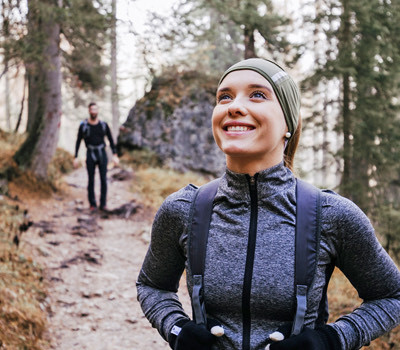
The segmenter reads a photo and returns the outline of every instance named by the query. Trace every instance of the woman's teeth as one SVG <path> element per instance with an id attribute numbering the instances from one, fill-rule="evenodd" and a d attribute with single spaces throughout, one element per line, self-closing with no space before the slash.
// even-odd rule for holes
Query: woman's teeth
<path id="1" fill-rule="evenodd" d="M 247 126 L 228 126 L 227 129 L 227 131 L 237 131 L 242 132 L 251 130 L 251 128 Z"/>

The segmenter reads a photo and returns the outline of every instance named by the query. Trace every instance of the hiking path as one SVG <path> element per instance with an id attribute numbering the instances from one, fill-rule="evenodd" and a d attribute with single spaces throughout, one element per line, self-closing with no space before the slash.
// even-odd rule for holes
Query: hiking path
<path id="1" fill-rule="evenodd" d="M 33 257 L 45 270 L 45 276 L 48 286 L 48 295 L 43 306 L 47 311 L 49 324 L 48 337 L 51 343 L 50 349 L 65 350 L 79 349 L 102 350 L 138 350 L 169 349 L 168 345 L 144 317 L 137 299 L 135 283 L 150 240 L 151 224 L 155 212 L 144 208 L 135 194 L 130 191 L 130 183 L 135 180 L 132 172 L 116 167 L 108 171 L 108 212 L 90 211 L 87 200 L 87 176 L 85 168 L 79 168 L 65 177 L 66 189 L 53 195 L 50 199 L 36 199 L 26 203 L 33 226 L 24 234 L 22 242 L 27 245 Z M 187 310 L 191 310 L 184 289 L 180 288 L 180 296 Z M 96 172 L 96 196 L 99 196 L 99 178 Z"/>

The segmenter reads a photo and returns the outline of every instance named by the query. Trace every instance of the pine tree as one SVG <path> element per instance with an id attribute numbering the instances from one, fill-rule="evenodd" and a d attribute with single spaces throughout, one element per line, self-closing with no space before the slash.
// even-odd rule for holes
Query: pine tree
<path id="1" fill-rule="evenodd" d="M 318 68 L 314 76 L 308 81 L 316 83 L 324 80 L 327 82 L 340 81 L 340 113 L 337 131 L 343 140 L 343 148 L 339 154 L 342 160 L 342 177 L 339 192 L 355 201 L 363 210 L 377 218 L 375 208 L 388 201 L 388 189 L 394 177 L 398 176 L 399 164 L 395 156 L 400 150 L 399 104 L 397 98 L 399 91 L 399 6 L 396 2 L 375 0 L 343 0 L 329 2 L 329 6 L 318 20 L 338 24 L 337 29 L 324 31 L 329 45 L 326 52 L 326 60 Z"/>
<path id="2" fill-rule="evenodd" d="M 23 8 L 20 2 L 2 2 L 12 10 L 19 10 L 22 16 L 13 18 L 13 25 L 9 39 L 2 42 L 2 48 L 8 52 L 10 61 L 17 65 L 22 63 L 25 67 L 28 84 L 28 123 L 27 128 L 28 134 L 26 139 L 14 156 L 20 167 L 30 170 L 39 178 L 47 179 L 47 167 L 55 151 L 57 145 L 61 114 L 61 65 L 65 68 L 64 73 L 68 82 L 82 89 L 100 89 L 105 83 L 104 77 L 105 67 L 101 64 L 102 50 L 107 38 L 106 33 L 108 17 L 99 6 L 99 1 L 95 6 L 91 0 L 28 0 L 28 13 L 24 15 Z M 60 45 L 62 39 L 66 48 L 62 53 Z"/>
<path id="3" fill-rule="evenodd" d="M 294 49 L 285 38 L 285 27 L 288 23 L 288 20 L 276 14 L 272 5 L 272 1 L 266 0 L 237 0 L 233 3 L 220 0 L 207 1 L 203 0 L 181 0 L 176 6 L 171 17 L 166 17 L 153 14 L 149 22 L 147 36 L 144 40 L 144 51 L 147 56 L 162 56 L 166 66 L 171 65 L 199 70 L 211 74 L 219 74 L 233 63 L 244 58 L 257 57 L 261 48 L 268 53 L 269 57 L 275 58 Z M 157 47 L 151 46 L 155 41 L 163 46 Z M 260 39 L 257 45 L 256 36 Z"/>

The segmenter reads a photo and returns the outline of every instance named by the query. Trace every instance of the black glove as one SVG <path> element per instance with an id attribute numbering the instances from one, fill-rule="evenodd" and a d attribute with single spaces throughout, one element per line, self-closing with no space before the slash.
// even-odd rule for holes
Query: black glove
<path id="1" fill-rule="evenodd" d="M 339 337 L 336 331 L 330 326 L 323 326 L 315 329 L 305 328 L 299 335 L 290 337 L 282 341 L 275 342 L 270 345 L 269 349 L 272 350 L 341 350 L 341 345 Z"/>
<path id="2" fill-rule="evenodd" d="M 212 345 L 216 342 L 216 338 L 209 330 L 214 326 L 219 325 L 216 321 L 211 319 L 207 319 L 208 330 L 204 325 L 199 325 L 194 322 L 187 319 L 184 319 L 177 322 L 174 326 L 180 327 L 181 329 L 178 336 L 172 333 L 171 332 L 168 338 L 168 342 L 171 348 L 175 350 L 210 350 Z"/>

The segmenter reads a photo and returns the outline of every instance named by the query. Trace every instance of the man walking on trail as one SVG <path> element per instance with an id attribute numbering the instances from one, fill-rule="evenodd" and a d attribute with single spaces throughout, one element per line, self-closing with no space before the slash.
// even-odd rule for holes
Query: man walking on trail
<path id="1" fill-rule="evenodd" d="M 111 131 L 107 123 L 98 119 L 98 107 L 96 103 L 92 102 L 88 105 L 90 119 L 86 119 L 79 125 L 78 134 L 76 142 L 74 165 L 75 169 L 79 166 L 79 162 L 77 158 L 80 144 L 83 137 L 87 148 L 86 163 L 88 175 L 88 198 L 91 210 L 95 210 L 97 208 L 95 196 L 94 185 L 95 169 L 97 164 L 99 169 L 101 185 L 100 210 L 106 210 L 107 182 L 107 165 L 108 161 L 105 149 L 106 145 L 104 139 L 107 136 L 113 155 L 113 161 L 116 166 L 119 162 L 115 145 L 112 136 Z"/>

